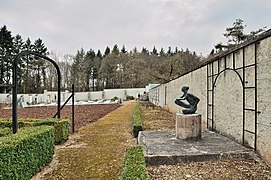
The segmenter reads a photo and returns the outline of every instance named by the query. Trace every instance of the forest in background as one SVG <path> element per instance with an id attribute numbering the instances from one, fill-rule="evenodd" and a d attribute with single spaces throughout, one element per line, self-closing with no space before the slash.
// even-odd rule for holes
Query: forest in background
<path id="1" fill-rule="evenodd" d="M 162 47 L 159 51 L 155 47 L 150 51 L 145 48 L 138 50 L 135 48 L 128 52 L 123 44 L 121 48 L 116 44 L 111 48 L 107 46 L 103 54 L 99 49 L 96 53 L 92 48 L 86 51 L 82 48 L 74 55 L 68 55 L 60 56 L 53 52 L 49 52 L 43 41 L 39 38 L 32 43 L 28 37 L 25 43 L 20 35 L 13 36 L 6 26 L 2 26 L 0 30 L 0 82 L 1 85 L 10 85 L 12 82 L 12 62 L 18 53 L 25 50 L 36 52 L 49 57 L 56 61 L 59 66 L 62 75 L 61 86 L 62 90 L 71 89 L 71 84 L 75 84 L 75 91 L 95 91 L 114 88 L 135 88 L 144 87 L 150 83 L 164 83 L 173 79 L 190 70 L 199 66 L 201 57 L 194 52 L 177 48 L 173 49 L 169 48 L 165 50 Z M 45 90 L 56 90 L 57 86 L 57 75 L 55 69 L 51 63 L 33 55 L 28 55 L 22 57 L 18 65 L 18 93 L 41 93 Z M 0 86 L 0 93 L 10 92 L 11 87 L 5 86 Z"/>
<path id="2" fill-rule="evenodd" d="M 28 37 L 25 42 L 20 35 L 12 36 L 11 30 L 10 32 L 5 25 L 0 30 L 0 93 L 8 93 L 11 89 L 12 73 L 12 63 L 16 55 L 20 52 L 26 50 L 35 52 L 47 56 L 56 61 L 59 66 L 62 75 L 61 86 L 61 90 L 70 89 L 73 83 L 75 86 L 75 91 L 79 92 L 90 91 L 99 91 L 104 89 L 119 88 L 135 88 L 144 87 L 150 83 L 155 83 L 162 84 L 180 76 L 199 67 L 204 62 L 206 58 L 198 55 L 190 50 L 176 47 L 173 50 L 170 46 L 166 49 L 162 48 L 158 50 L 154 47 L 150 50 L 143 47 L 140 51 L 136 47 L 132 50 L 128 51 L 123 44 L 121 48 L 116 44 L 112 47 L 107 46 L 103 53 L 98 49 L 96 53 L 91 47 L 89 50 L 79 49 L 75 55 L 71 55 L 67 54 L 62 57 L 55 52 L 49 52 L 43 41 L 39 38 L 33 42 Z M 28 55 L 23 57 L 18 65 L 18 93 L 41 93 L 45 90 L 53 91 L 57 89 L 57 75 L 55 69 L 52 64 L 33 55 Z M 245 26 L 243 19 L 236 19 L 232 26 L 227 28 L 223 36 L 227 38 L 227 44 L 217 43 L 214 47 L 209 56 L 227 50 L 256 36 L 264 31 L 266 27 L 253 31 L 248 34 L 244 33 Z"/>

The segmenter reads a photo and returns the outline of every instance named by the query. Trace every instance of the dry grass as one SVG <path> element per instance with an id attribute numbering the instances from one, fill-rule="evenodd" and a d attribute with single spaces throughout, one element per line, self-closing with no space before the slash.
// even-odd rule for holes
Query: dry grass
<path id="1" fill-rule="evenodd" d="M 68 142 L 61 147 L 56 148 L 54 166 L 49 168 L 51 170 L 42 175 L 39 179 L 75 179 L 79 180 L 84 179 L 119 179 L 122 171 L 125 150 L 127 146 L 136 144 L 131 133 L 132 131 L 132 116 L 135 104 L 133 101 L 129 101 L 119 108 L 102 118 L 98 121 L 91 124 L 80 129 L 78 133 L 72 136 Z"/>
<path id="2" fill-rule="evenodd" d="M 144 130 L 149 131 L 155 130 L 159 131 L 163 131 L 174 130 L 175 128 L 175 119 L 176 119 L 175 115 L 171 113 L 160 107 L 151 105 L 149 102 L 140 102 L 141 118 L 143 122 L 143 126 Z"/>

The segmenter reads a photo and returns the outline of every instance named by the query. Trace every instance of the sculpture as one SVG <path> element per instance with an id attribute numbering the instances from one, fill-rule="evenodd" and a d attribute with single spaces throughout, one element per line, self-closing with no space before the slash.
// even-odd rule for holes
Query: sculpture
<path id="1" fill-rule="evenodd" d="M 184 108 L 186 108 L 182 110 L 183 114 L 193 114 L 195 113 L 197 109 L 197 105 L 200 100 L 200 99 L 192 94 L 188 93 L 189 87 L 190 86 L 183 86 L 181 90 L 184 94 L 179 98 L 178 97 L 175 101 L 175 105 L 176 104 Z M 190 104 L 187 104 L 187 103 L 183 101 L 185 100 Z"/>

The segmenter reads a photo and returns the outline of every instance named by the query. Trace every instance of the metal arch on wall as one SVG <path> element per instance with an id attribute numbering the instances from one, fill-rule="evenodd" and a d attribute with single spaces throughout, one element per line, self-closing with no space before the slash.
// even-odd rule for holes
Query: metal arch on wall
<path id="1" fill-rule="evenodd" d="M 245 133 L 249 133 L 254 135 L 254 150 L 256 150 L 257 144 L 257 114 L 259 113 L 257 109 L 257 47 L 258 41 L 255 41 L 255 42 L 239 48 L 207 64 L 207 128 L 212 130 L 213 132 L 214 128 L 214 94 L 214 90 L 218 77 L 224 72 L 228 70 L 231 70 L 235 72 L 238 76 L 242 84 L 243 96 L 243 119 L 242 140 L 242 144 L 245 145 Z M 255 121 L 254 128 L 254 132 L 249 130 L 245 129 L 246 119 L 246 111 L 250 111 L 254 112 Z M 246 65 L 245 48 L 253 43 L 254 45 L 254 63 L 252 64 Z M 251 108 L 246 108 L 246 90 L 254 90 L 255 103 L 255 107 L 253 109 Z M 254 86 L 246 86 L 247 81 L 246 80 L 246 69 L 253 67 L 254 69 Z M 235 53 L 238 51 L 242 51 L 242 62 L 243 60 L 242 65 L 243 66 L 236 68 L 236 64 Z M 227 65 L 227 61 L 226 57 L 232 54 L 232 68 L 228 68 Z M 217 73 L 214 73 L 214 62 L 216 62 L 217 60 Z M 221 70 L 220 61 L 224 61 L 224 68 L 223 66 Z M 239 73 L 238 70 L 242 70 L 242 73 Z M 210 126 L 210 122 L 211 120 L 211 124 Z"/>
<path id="2" fill-rule="evenodd" d="M 31 54 L 37 56 L 46 60 L 52 63 L 56 69 L 58 78 L 58 82 L 57 86 L 58 91 L 57 106 L 57 118 L 60 118 L 60 111 L 61 93 L 60 94 L 61 77 L 60 70 L 56 62 L 51 59 L 48 57 L 35 52 L 29 51 L 23 51 L 19 53 L 18 53 L 13 62 L 13 74 L 12 93 L 12 124 L 13 134 L 17 133 L 18 126 L 18 122 L 17 120 L 18 116 L 17 111 L 17 82 L 18 80 L 17 75 L 18 67 L 18 63 L 21 57 L 25 55 L 29 55 Z"/>

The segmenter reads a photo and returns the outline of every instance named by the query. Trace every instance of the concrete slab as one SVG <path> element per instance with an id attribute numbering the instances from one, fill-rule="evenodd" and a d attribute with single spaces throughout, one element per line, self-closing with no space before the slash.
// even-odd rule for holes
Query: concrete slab
<path id="1" fill-rule="evenodd" d="M 226 137 L 216 133 L 207 130 L 202 132 L 202 139 L 197 141 L 192 141 L 177 139 L 175 137 L 175 131 L 168 132 L 156 131 L 140 131 L 138 138 L 138 144 L 144 147 L 144 154 L 147 164 L 153 165 L 170 164 L 184 163 L 204 161 L 212 160 L 216 160 L 230 158 L 249 158 L 253 150 L 249 149 L 234 141 Z"/>

